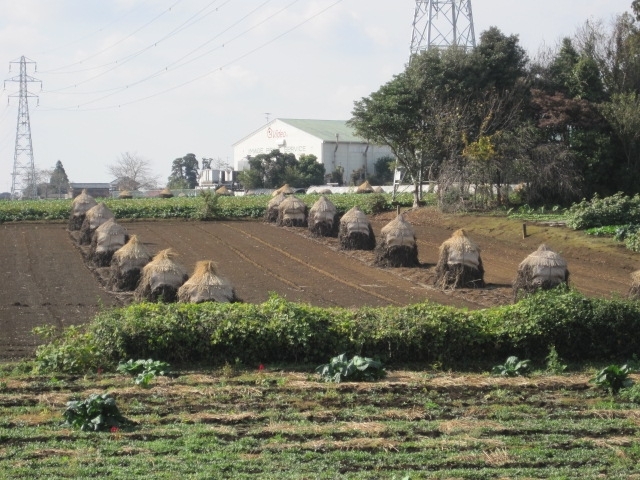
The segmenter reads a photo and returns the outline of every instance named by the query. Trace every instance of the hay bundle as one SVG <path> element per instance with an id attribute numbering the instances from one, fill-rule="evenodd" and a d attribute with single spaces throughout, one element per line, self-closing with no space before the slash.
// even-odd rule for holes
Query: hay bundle
<path id="1" fill-rule="evenodd" d="M 375 247 L 375 236 L 369 220 L 365 215 L 356 205 L 344 214 L 340 220 L 339 231 L 339 241 L 342 249 L 351 250 L 373 250 Z"/>
<path id="2" fill-rule="evenodd" d="M 631 279 L 632 281 L 628 296 L 631 299 L 635 300 L 640 299 L 640 269 L 631 273 Z"/>
<path id="3" fill-rule="evenodd" d="M 325 196 L 321 196 L 310 209 L 308 217 L 308 228 L 313 235 L 322 236 L 337 236 L 339 223 L 339 217 L 335 205 L 329 200 Z"/>
<path id="4" fill-rule="evenodd" d="M 82 245 L 91 245 L 93 234 L 97 228 L 108 220 L 114 218 L 114 214 L 105 204 L 101 202 L 87 211 L 83 222 L 80 231 L 79 243 Z"/>
<path id="5" fill-rule="evenodd" d="M 157 195 L 161 198 L 171 198 L 174 196 L 170 189 L 167 187 L 165 188 Z"/>
<path id="6" fill-rule="evenodd" d="M 223 303 L 235 302 L 238 301 L 233 287 L 225 280 L 219 277 L 217 274 L 214 262 L 210 261 L 200 261 L 196 263 L 194 272 L 190 278 L 178 289 L 178 301 L 186 303 L 218 302 Z"/>
<path id="7" fill-rule="evenodd" d="M 133 197 L 133 196 L 129 191 L 125 190 L 123 190 L 118 194 L 118 198 L 121 199 L 132 199 Z"/>
<path id="8" fill-rule="evenodd" d="M 419 265 L 417 245 L 414 231 L 410 223 L 405 220 L 403 215 L 398 215 L 395 219 L 390 222 L 381 229 L 381 234 L 378 245 L 376 247 L 376 256 L 375 261 L 376 265 L 388 267 L 413 267 Z"/>
<path id="9" fill-rule="evenodd" d="M 295 189 L 291 187 L 287 184 L 285 184 L 273 192 L 272 191 L 272 196 L 275 196 L 281 193 L 284 195 L 290 195 L 295 193 Z"/>
<path id="10" fill-rule="evenodd" d="M 96 267 L 104 267 L 109 266 L 113 255 L 117 250 L 124 246 L 128 239 L 126 231 L 121 225 L 117 224 L 112 217 L 98 227 L 94 233 L 89 252 L 89 258 Z"/>
<path id="11" fill-rule="evenodd" d="M 138 284 L 142 270 L 151 260 L 151 255 L 147 248 L 139 241 L 137 235 L 132 235 L 128 242 L 114 253 L 111 262 L 111 267 L 108 285 L 112 290 L 133 291 Z"/>
<path id="12" fill-rule="evenodd" d="M 173 261 L 176 255 L 171 249 L 166 249 L 158 252 L 148 264 L 143 268 L 140 280 L 134 294 L 135 299 L 139 301 L 149 301 L 154 302 L 160 300 L 164 302 L 175 302 L 177 298 L 177 291 L 188 278 L 185 268 Z"/>
<path id="13" fill-rule="evenodd" d="M 533 293 L 539 289 L 549 289 L 557 286 L 561 284 L 568 284 L 569 274 L 566 261 L 560 255 L 549 248 L 546 244 L 541 244 L 536 251 L 532 253 L 521 262 L 518 268 L 517 276 L 513 284 L 514 298 L 517 298 L 519 290 L 523 290 L 527 294 Z"/>
<path id="14" fill-rule="evenodd" d="M 223 196 L 229 196 L 233 195 L 233 192 L 228 189 L 227 188 L 226 186 L 222 185 L 217 189 L 215 190 L 215 194 Z"/>
<path id="15" fill-rule="evenodd" d="M 88 210 L 97 205 L 96 200 L 88 194 L 86 189 L 83 189 L 81 193 L 73 199 L 71 212 L 69 220 L 68 229 L 71 231 L 76 231 L 81 229 L 86 214 Z"/>
<path id="16" fill-rule="evenodd" d="M 460 288 L 464 287 L 473 288 L 485 287 L 483 278 L 484 271 L 480 254 L 480 248 L 466 236 L 465 231 L 461 229 L 454 232 L 452 236 L 441 245 L 439 259 L 436 269 L 436 273 L 435 284 L 441 288 Z"/>
<path id="17" fill-rule="evenodd" d="M 373 188 L 373 192 L 376 193 L 384 193 L 384 189 L 380 186 L 377 186 Z"/>
<path id="18" fill-rule="evenodd" d="M 331 189 L 327 188 L 326 188 L 316 192 L 323 195 L 329 195 L 333 193 Z"/>
<path id="19" fill-rule="evenodd" d="M 268 203 L 267 208 L 265 212 L 265 221 L 272 223 L 276 222 L 278 217 L 278 208 L 280 204 L 284 201 L 286 197 L 283 193 L 279 193 L 271 199 Z"/>
<path id="20" fill-rule="evenodd" d="M 278 226 L 299 227 L 307 227 L 307 205 L 295 196 L 288 196 L 278 205 L 278 216 L 276 222 Z"/>
<path id="21" fill-rule="evenodd" d="M 356 193 L 373 193 L 374 191 L 372 187 L 368 181 L 365 181 L 356 189 Z"/>

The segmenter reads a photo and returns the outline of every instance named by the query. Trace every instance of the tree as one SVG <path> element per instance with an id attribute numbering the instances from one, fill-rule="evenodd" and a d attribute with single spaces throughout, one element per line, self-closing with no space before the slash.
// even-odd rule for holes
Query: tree
<path id="1" fill-rule="evenodd" d="M 126 152 L 121 154 L 116 163 L 107 166 L 107 172 L 117 179 L 119 190 L 130 190 L 147 189 L 156 188 L 158 181 L 158 177 L 154 175 L 151 168 L 151 164 L 148 160 L 141 157 L 134 153 Z"/>
<path id="2" fill-rule="evenodd" d="M 288 182 L 288 178 L 295 184 L 298 161 L 293 153 L 283 153 L 279 150 L 275 149 L 268 154 L 260 154 L 254 157 L 248 157 L 249 169 L 241 172 L 239 180 L 245 188 L 277 188 Z"/>
<path id="3" fill-rule="evenodd" d="M 374 163 L 374 174 L 370 180 L 373 184 L 382 185 L 389 184 L 393 182 L 395 167 L 395 158 L 388 156 L 384 156 L 377 159 Z"/>
<path id="4" fill-rule="evenodd" d="M 194 189 L 198 184 L 198 174 L 199 164 L 195 154 L 189 153 L 183 157 L 173 160 L 171 174 L 168 179 L 168 188 L 177 189 Z"/>
<path id="5" fill-rule="evenodd" d="M 69 181 L 66 173 L 61 161 L 59 159 L 56 163 L 55 167 L 50 176 L 49 182 L 53 190 L 56 194 L 60 195 L 68 190 L 69 185 Z"/>
<path id="6" fill-rule="evenodd" d="M 317 161 L 317 156 L 310 154 L 303 154 L 299 156 L 297 168 L 298 174 L 298 179 L 295 183 L 296 186 L 306 188 L 312 185 L 320 185 L 324 184 L 325 173 L 325 166 Z"/>

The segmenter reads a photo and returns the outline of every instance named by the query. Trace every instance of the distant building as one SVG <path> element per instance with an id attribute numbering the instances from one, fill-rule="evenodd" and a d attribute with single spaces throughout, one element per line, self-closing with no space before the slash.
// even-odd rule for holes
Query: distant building
<path id="1" fill-rule="evenodd" d="M 346 121 L 338 120 L 275 119 L 234 144 L 234 170 L 240 171 L 248 168 L 248 157 L 254 157 L 260 154 L 267 154 L 274 150 L 279 150 L 284 153 L 294 153 L 297 159 L 303 154 L 312 154 L 324 165 L 327 176 L 341 167 L 343 171 L 343 183 L 350 184 L 352 171 L 361 170 L 364 177 L 374 174 L 374 165 L 376 160 L 382 157 L 393 156 L 391 149 L 386 146 L 373 145 L 355 134 L 354 130 L 346 125 Z"/>
<path id="2" fill-rule="evenodd" d="M 95 198 L 106 198 L 110 197 L 110 191 L 111 183 L 69 183 L 69 197 L 74 198 L 80 194 L 84 188 L 86 189 L 88 194 Z"/>

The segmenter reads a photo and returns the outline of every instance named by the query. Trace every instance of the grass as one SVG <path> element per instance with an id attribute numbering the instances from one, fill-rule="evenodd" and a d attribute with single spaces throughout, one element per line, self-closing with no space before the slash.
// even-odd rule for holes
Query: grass
<path id="1" fill-rule="evenodd" d="M 158 377 L 149 390 L 135 387 L 128 376 L 106 375 L 41 377 L 9 372 L 0 399 L 0 478 L 85 478 L 107 476 L 114 478 L 367 478 L 632 478 L 640 474 L 640 420 L 639 405 L 621 397 L 613 398 L 589 385 L 587 372 L 553 377 L 538 373 L 526 378 L 499 378 L 481 374 L 456 374 L 432 371 L 390 371 L 387 379 L 373 383 L 326 384 L 317 381 L 315 374 L 291 370 L 267 369 L 263 372 L 233 369 L 186 371 L 173 378 Z M 65 402 L 108 391 L 115 395 L 122 415 L 138 423 L 135 427 L 115 432 L 85 433 L 61 426 Z"/>

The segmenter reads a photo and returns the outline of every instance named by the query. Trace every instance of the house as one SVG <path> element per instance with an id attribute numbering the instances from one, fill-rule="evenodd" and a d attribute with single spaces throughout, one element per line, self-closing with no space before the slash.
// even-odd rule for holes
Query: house
<path id="1" fill-rule="evenodd" d="M 297 159 L 303 154 L 316 156 L 318 162 L 324 164 L 327 177 L 333 172 L 342 171 L 343 183 L 350 184 L 353 171 L 358 171 L 363 179 L 373 174 L 375 161 L 382 157 L 393 156 L 391 149 L 386 146 L 373 145 L 355 134 L 354 130 L 342 120 L 275 119 L 233 144 L 234 170 L 243 170 L 248 167 L 248 158 L 263 154 L 267 154 L 276 149 L 284 153 L 294 153 Z"/>
<path id="2" fill-rule="evenodd" d="M 110 183 L 69 183 L 69 188 L 68 192 L 69 198 L 74 198 L 81 193 L 83 189 L 86 189 L 88 194 L 95 198 L 106 198 L 110 197 Z"/>

